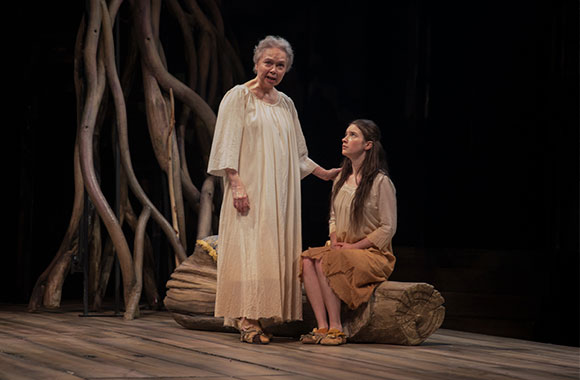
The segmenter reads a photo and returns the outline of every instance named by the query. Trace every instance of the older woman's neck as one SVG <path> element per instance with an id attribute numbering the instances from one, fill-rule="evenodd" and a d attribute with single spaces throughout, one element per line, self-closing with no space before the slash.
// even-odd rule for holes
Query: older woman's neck
<path id="1" fill-rule="evenodd" d="M 276 95 L 276 91 L 275 87 L 266 87 L 262 85 L 258 79 L 259 78 L 255 78 L 245 83 L 247 84 L 244 84 L 257 96 L 261 99 L 267 97 L 275 96 Z"/>

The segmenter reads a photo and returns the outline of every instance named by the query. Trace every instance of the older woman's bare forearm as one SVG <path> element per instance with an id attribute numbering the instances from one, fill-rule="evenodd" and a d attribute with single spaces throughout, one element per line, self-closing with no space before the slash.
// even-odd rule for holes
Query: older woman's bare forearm
<path id="1" fill-rule="evenodd" d="M 313 170 L 312 174 L 321 179 L 326 181 L 331 180 L 333 180 L 339 173 L 341 169 L 339 168 L 328 169 L 328 170 L 323 168 L 319 166 L 318 166 Z"/>

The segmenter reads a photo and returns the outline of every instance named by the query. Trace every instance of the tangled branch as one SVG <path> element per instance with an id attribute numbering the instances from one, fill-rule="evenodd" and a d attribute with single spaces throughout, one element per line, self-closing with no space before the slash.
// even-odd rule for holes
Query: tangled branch
<path id="1" fill-rule="evenodd" d="M 114 255 L 118 258 L 122 275 L 125 319 L 138 317 L 141 295 L 144 288 L 150 303 L 155 304 L 159 301 L 153 277 L 151 239 L 146 235 L 149 219 L 157 224 L 172 248 L 176 265 L 187 258 L 187 230 L 197 230 L 196 237 L 211 234 L 217 216 L 213 206 L 215 186 L 213 177 L 201 178 L 202 192 L 194 184 L 187 166 L 186 129 L 193 128 L 200 144 L 196 148 L 202 161 L 201 166 L 206 167 L 216 117 L 214 109 L 220 96 L 243 76 L 242 67 L 231 45 L 225 37 L 219 6 L 212 0 L 203 0 L 203 8 L 194 0 L 166 0 L 166 9 L 160 0 L 134 0 L 124 4 L 121 0 L 90 0 L 78 30 L 75 52 L 75 88 L 77 96 L 78 126 L 73 158 L 74 166 L 75 192 L 70 222 L 60 247 L 51 263 L 38 279 L 29 302 L 29 311 L 38 310 L 41 306 L 55 308 L 60 306 L 61 289 L 73 257 L 79 255 L 80 226 L 83 213 L 88 211 L 90 247 L 90 292 L 93 308 L 99 308 L 105 293 Z M 137 88 L 143 91 L 148 133 L 157 163 L 166 176 L 171 209 L 171 222 L 166 218 L 141 185 L 133 167 L 129 144 L 129 123 L 126 99 Z M 99 167 L 99 126 L 107 121 L 115 125 L 121 168 L 119 209 L 115 212 L 101 189 Z M 184 41 L 184 56 L 188 67 L 186 81 L 182 82 L 169 72 L 159 35 L 161 11 L 167 9 L 178 22 Z M 123 11 L 132 16 L 127 37 L 127 50 L 123 76 L 118 75 L 116 41 L 113 33 L 118 13 Z M 140 214 L 138 218 L 129 199 L 137 199 Z M 100 243 L 101 225 L 105 227 L 106 245 Z M 132 79 L 136 71 L 141 74 L 142 86 Z M 181 110 L 176 127 L 175 112 L 177 105 Z M 188 210 L 197 215 L 187 218 L 186 205 Z M 91 201 L 85 208 L 85 193 Z M 106 112 L 109 102 L 114 112 Z M 126 222 L 131 232 L 122 227 Z"/>

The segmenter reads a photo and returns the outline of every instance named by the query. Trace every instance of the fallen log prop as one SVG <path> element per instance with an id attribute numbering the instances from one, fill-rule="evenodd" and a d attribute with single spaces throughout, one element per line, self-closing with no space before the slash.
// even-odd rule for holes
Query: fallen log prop
<path id="1" fill-rule="evenodd" d="M 418 345 L 422 343 L 441 326 L 445 314 L 444 299 L 432 285 L 425 283 L 387 281 L 378 286 L 369 302 L 352 311 L 345 308 L 343 312 L 343 324 L 350 342 L 371 343 L 382 343 L 404 345 Z M 216 267 L 217 255 L 217 236 L 211 236 L 197 241 L 194 253 L 175 270 L 167 283 L 167 291 L 164 303 L 177 323 L 188 329 L 229 332 L 237 331 L 230 327 L 224 326 L 222 318 L 213 317 L 214 309 L 217 273 Z M 270 326 L 267 330 L 277 336 L 297 337 L 315 327 L 315 318 L 305 296 L 303 296 L 303 321 Z"/>

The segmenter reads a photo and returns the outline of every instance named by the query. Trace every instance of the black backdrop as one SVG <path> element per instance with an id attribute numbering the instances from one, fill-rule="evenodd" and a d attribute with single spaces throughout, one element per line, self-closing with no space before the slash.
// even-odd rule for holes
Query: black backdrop
<path id="1" fill-rule="evenodd" d="M 375 120 L 380 127 L 398 197 L 399 227 L 394 242 L 398 261 L 393 280 L 431 282 L 446 297 L 447 315 L 444 327 L 565 344 L 578 345 L 579 304 L 578 211 L 578 2 L 541 0 L 500 2 L 357 1 L 340 4 L 328 1 L 293 1 L 278 5 L 258 0 L 244 1 L 223 0 L 222 10 L 229 34 L 237 45 L 250 80 L 252 48 L 266 34 L 282 35 L 292 43 L 296 56 L 294 66 L 280 86 L 296 103 L 312 159 L 328 168 L 340 163 L 340 139 L 350 119 L 363 117 Z M 72 156 L 76 115 L 72 77 L 72 55 L 75 35 L 84 7 L 83 1 L 63 9 L 43 2 L 30 9 L 20 6 L 17 35 L 18 120 L 15 125 L 18 141 L 18 212 L 13 214 L 17 233 L 10 234 L 11 245 L 2 268 L 2 302 L 26 303 L 34 282 L 56 252 L 68 223 L 72 201 Z M 303 246 L 317 245 L 325 242 L 329 184 L 309 176 L 303 182 Z M 170 16 L 166 16 L 161 33 L 169 58 L 182 51 Z M 81 295 L 78 273 L 65 281 L 64 297 L 73 299 Z M 139 157 L 139 147 L 132 153 L 143 174 L 154 170 L 155 163 Z"/>

